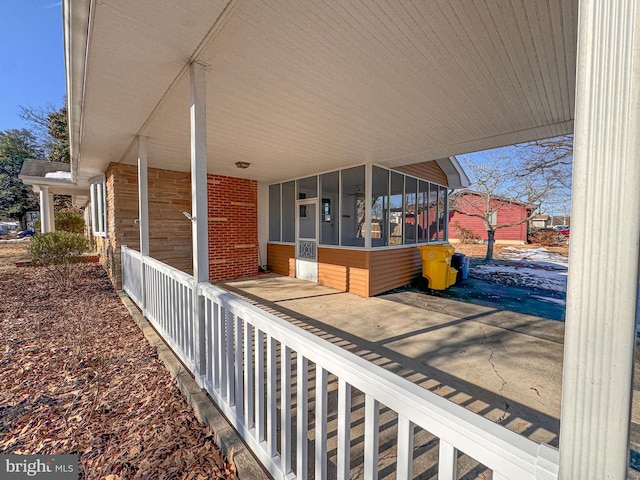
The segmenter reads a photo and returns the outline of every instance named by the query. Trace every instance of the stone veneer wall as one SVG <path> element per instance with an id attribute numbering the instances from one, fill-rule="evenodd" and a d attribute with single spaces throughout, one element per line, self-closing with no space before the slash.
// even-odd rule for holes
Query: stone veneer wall
<path id="1" fill-rule="evenodd" d="M 257 221 L 257 182 L 238 178 L 208 175 L 209 217 L 209 246 L 210 280 L 216 281 L 257 274 L 258 258 Z M 192 274 L 192 252 L 191 225 L 181 212 L 191 210 L 191 194 L 190 173 L 148 168 L 150 251 L 152 257 L 188 273 Z M 116 287 L 121 289 L 121 265 L 120 246 L 124 244 L 139 251 L 139 228 L 135 221 L 138 217 L 137 166 L 118 163 L 111 163 L 105 172 L 106 186 L 108 237 L 96 237 L 96 246 L 104 266 Z"/>

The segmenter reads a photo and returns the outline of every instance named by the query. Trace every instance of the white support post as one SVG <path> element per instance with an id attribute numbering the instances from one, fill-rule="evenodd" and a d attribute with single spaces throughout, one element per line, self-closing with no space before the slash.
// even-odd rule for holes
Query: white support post
<path id="1" fill-rule="evenodd" d="M 566 480 L 582 478 L 625 479 L 627 474 L 630 412 L 632 393 L 640 227 L 640 77 L 640 6 L 636 0 L 581 0 L 579 11 L 576 104 L 573 173 L 572 229 L 569 264 L 560 441 L 560 478 Z"/>
<path id="2" fill-rule="evenodd" d="M 50 215 L 51 206 L 49 202 L 49 186 L 40 186 L 40 215 L 41 233 L 46 233 L 50 232 Z"/>
<path id="3" fill-rule="evenodd" d="M 372 207 L 372 177 L 373 167 L 371 163 L 367 163 L 365 167 L 365 223 L 364 227 L 365 243 L 365 248 L 370 249 L 372 244 L 371 233 Z"/>
<path id="4" fill-rule="evenodd" d="M 204 322 L 204 299 L 198 295 L 198 283 L 209 281 L 208 246 L 207 178 L 206 135 L 206 105 L 205 82 L 205 67 L 202 63 L 193 62 L 190 67 L 190 118 L 191 140 L 192 228 L 193 262 L 193 288 L 195 360 L 196 366 L 195 378 L 201 388 L 204 387 L 204 375 L 206 371 L 206 358 Z"/>
<path id="5" fill-rule="evenodd" d="M 149 225 L 148 202 L 148 174 L 147 151 L 147 138 L 143 136 L 138 136 L 138 171 L 139 223 L 140 247 L 141 259 L 140 266 L 141 298 L 143 314 L 146 316 L 147 311 L 145 274 L 145 257 L 150 256 L 149 245 Z"/>
<path id="6" fill-rule="evenodd" d="M 48 201 L 49 211 L 49 232 L 55 232 L 55 221 L 54 200 L 54 194 L 50 193 L 47 200 Z"/>

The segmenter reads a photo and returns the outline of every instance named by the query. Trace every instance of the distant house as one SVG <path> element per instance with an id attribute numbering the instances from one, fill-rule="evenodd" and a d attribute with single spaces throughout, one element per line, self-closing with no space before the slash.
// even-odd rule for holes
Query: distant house
<path id="1" fill-rule="evenodd" d="M 540 214 L 533 217 L 530 221 L 530 225 L 531 229 L 550 228 L 552 219 L 549 215 Z"/>
<path id="2" fill-rule="evenodd" d="M 450 202 L 452 206 L 449 215 L 450 228 L 449 235 L 450 242 L 458 242 L 464 234 L 471 234 L 480 241 L 488 240 L 487 230 L 482 216 L 486 210 L 486 197 L 480 192 L 468 190 L 463 190 L 450 195 Z M 504 225 L 495 231 L 495 237 L 496 243 L 509 244 L 526 244 L 528 231 L 528 219 L 537 207 L 517 200 L 501 197 L 493 197 L 490 201 L 490 208 L 492 212 L 491 225 Z"/>

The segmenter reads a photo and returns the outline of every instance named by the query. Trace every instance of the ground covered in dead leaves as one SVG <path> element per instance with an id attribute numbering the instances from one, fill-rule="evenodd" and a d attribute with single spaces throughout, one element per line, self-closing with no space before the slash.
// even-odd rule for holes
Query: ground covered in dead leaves
<path id="1" fill-rule="evenodd" d="M 78 266 L 76 280 L 71 290 L 61 290 L 49 281 L 45 270 L 40 267 L 0 270 L 0 454 L 78 454 L 82 472 L 80 478 L 113 480 L 130 478 L 153 479 L 198 479 L 235 478 L 235 470 L 214 443 L 211 431 L 199 423 L 167 371 L 122 304 L 101 267 L 95 264 Z"/>

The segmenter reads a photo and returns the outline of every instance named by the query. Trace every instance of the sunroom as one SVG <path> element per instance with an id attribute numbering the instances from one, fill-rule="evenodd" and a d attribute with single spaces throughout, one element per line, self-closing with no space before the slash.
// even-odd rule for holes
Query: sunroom
<path id="1" fill-rule="evenodd" d="M 453 157 L 395 170 L 372 164 L 360 165 L 269 185 L 269 228 L 268 265 L 276 273 L 293 276 L 367 297 L 408 283 L 421 273 L 421 260 L 417 245 L 446 242 L 448 235 L 448 189 L 466 185 L 468 181 L 457 160 Z M 410 170 L 414 175 L 402 172 Z"/>

